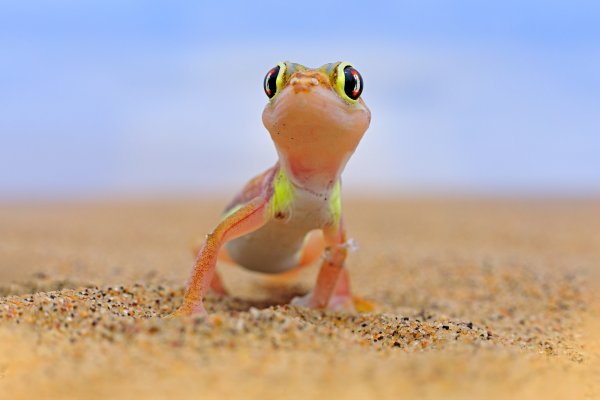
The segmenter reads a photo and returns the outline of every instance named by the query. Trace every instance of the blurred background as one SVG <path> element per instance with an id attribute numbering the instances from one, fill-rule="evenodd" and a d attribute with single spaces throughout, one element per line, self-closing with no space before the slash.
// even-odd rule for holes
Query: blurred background
<path id="1" fill-rule="evenodd" d="M 64 1 L 2 1 L 0 20 L 0 199 L 42 199 L 229 194 L 275 161 L 275 151 L 260 118 L 266 99 L 262 89 L 263 76 L 277 61 L 288 60 L 314 66 L 343 59 L 354 63 L 366 81 L 363 97 L 373 113 L 372 125 L 344 174 L 346 190 L 383 194 L 462 194 L 522 196 L 586 196 L 600 194 L 600 3 L 593 1 L 492 1 L 288 2 L 274 1 L 252 2 Z"/>

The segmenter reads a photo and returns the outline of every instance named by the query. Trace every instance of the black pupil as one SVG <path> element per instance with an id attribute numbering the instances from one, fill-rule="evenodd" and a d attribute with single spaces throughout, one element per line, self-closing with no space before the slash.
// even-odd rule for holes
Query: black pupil
<path id="1" fill-rule="evenodd" d="M 270 99 L 276 94 L 277 86 L 277 78 L 280 70 L 280 66 L 276 66 L 269 71 L 266 75 L 264 81 L 264 88 L 265 92 Z"/>
<path id="2" fill-rule="evenodd" d="M 346 66 L 344 69 L 345 80 L 344 87 L 344 92 L 349 98 L 353 100 L 357 100 L 360 96 L 363 90 L 363 83 L 362 78 L 360 74 L 357 70 L 350 66 Z"/>

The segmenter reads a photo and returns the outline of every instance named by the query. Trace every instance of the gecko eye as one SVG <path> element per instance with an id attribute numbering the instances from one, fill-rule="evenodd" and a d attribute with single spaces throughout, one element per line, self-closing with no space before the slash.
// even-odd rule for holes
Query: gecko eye
<path id="1" fill-rule="evenodd" d="M 363 80 L 361 75 L 354 67 L 345 62 L 338 65 L 337 70 L 336 87 L 341 96 L 351 103 L 356 103 L 361 95 L 363 90 Z"/>
<path id="2" fill-rule="evenodd" d="M 264 90 L 266 94 L 269 98 L 273 98 L 281 89 L 283 85 L 286 67 L 284 63 L 278 63 L 277 65 L 268 71 L 264 79 Z"/>
<path id="3" fill-rule="evenodd" d="M 276 82 L 280 71 L 280 67 L 276 66 L 271 69 L 266 75 L 264 79 L 264 88 L 265 92 L 269 98 L 272 98 L 275 94 L 277 90 Z"/>
<path id="4" fill-rule="evenodd" d="M 350 66 L 346 66 L 344 69 L 345 80 L 344 89 L 345 94 L 351 99 L 356 100 L 360 97 L 363 89 L 362 78 L 360 74 L 357 70 Z"/>

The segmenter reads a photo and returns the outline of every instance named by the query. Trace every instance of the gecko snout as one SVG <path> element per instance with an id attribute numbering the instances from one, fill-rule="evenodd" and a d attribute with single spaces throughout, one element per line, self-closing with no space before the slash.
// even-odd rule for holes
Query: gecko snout
<path id="1" fill-rule="evenodd" d="M 290 81 L 290 85 L 294 88 L 294 92 L 298 93 L 299 92 L 309 92 L 312 87 L 319 86 L 320 82 L 316 77 L 312 76 L 300 75 L 292 77 Z"/>

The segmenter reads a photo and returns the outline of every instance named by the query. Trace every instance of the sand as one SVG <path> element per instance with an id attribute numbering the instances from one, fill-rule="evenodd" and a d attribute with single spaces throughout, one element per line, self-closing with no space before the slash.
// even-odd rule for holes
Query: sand
<path id="1" fill-rule="evenodd" d="M 597 282 L 600 268 L 600 201 L 584 200 L 355 200 L 346 200 L 348 233 L 359 245 L 347 261 L 355 292 L 378 305 L 373 313 L 355 314 L 319 311 L 287 306 L 289 299 L 310 289 L 318 268 L 307 269 L 294 280 L 267 277 L 224 264 L 218 265 L 231 296 L 207 298 L 208 319 L 161 320 L 179 304 L 192 263 L 191 247 L 195 238 L 207 232 L 217 220 L 224 201 L 140 201 L 37 204 L 4 204 L 0 206 L 0 399 L 216 398 L 303 398 L 359 399 L 416 398 L 465 399 L 493 398 L 600 399 L 600 320 Z"/>

